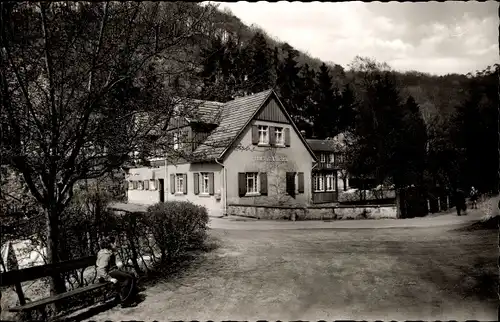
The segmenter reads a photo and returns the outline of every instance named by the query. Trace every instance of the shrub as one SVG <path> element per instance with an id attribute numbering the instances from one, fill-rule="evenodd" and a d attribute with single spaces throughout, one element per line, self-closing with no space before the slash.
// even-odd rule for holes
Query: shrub
<path id="1" fill-rule="evenodd" d="M 180 255 L 188 249 L 201 246 L 204 242 L 207 236 L 207 224 L 209 219 L 207 209 L 204 207 L 196 205 L 190 202 L 180 201 L 171 201 L 173 202 L 161 203 L 149 207 L 144 219 L 147 221 L 156 244 L 161 254 L 161 261 L 171 260 Z"/>

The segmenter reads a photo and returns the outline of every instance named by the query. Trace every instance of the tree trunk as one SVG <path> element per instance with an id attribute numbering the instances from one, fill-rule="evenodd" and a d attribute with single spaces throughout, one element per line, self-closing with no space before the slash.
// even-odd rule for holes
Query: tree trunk
<path id="1" fill-rule="evenodd" d="M 59 217 L 60 215 L 57 209 L 53 205 L 50 208 L 46 210 L 47 238 L 47 256 L 48 264 L 51 264 L 59 262 L 59 255 L 58 251 L 59 245 Z M 66 290 L 64 279 L 58 274 L 54 274 L 50 280 L 50 294 L 53 295 L 64 293 Z"/>

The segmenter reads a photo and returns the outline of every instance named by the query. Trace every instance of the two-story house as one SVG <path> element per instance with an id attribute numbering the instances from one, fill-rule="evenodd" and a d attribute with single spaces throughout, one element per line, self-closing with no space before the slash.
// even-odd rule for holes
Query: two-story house
<path id="1" fill-rule="evenodd" d="M 210 102 L 201 102 L 197 108 L 198 112 L 193 118 L 174 119 L 167 129 L 167 139 L 172 141 L 173 149 L 182 152 L 171 156 L 159 155 L 151 161 L 150 167 L 130 168 L 128 175 L 128 203 L 151 204 L 168 200 L 186 200 L 207 207 L 210 215 L 224 215 L 228 205 L 244 205 L 308 204 L 311 200 L 311 174 L 313 165 L 316 161 L 316 156 L 300 133 L 278 97 L 271 89 L 256 94 L 238 98 L 226 103 Z"/>
<path id="2" fill-rule="evenodd" d="M 335 140 L 325 139 L 327 140 L 309 139 L 307 141 L 309 145 L 314 152 L 318 161 L 312 172 L 312 199 L 313 203 L 332 203 L 338 201 L 339 189 L 344 190 L 347 184 L 347 178 L 343 176 L 342 168 L 341 167 L 343 154 L 338 144 Z"/>

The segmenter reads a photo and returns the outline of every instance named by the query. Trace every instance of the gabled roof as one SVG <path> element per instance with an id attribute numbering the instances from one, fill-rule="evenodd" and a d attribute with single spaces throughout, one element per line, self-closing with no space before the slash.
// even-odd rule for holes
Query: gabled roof
<path id="1" fill-rule="evenodd" d="M 194 157 L 200 157 L 203 159 L 213 159 L 221 157 L 221 155 L 233 142 L 245 126 L 264 103 L 273 91 L 271 89 L 248 96 L 237 98 L 224 104 L 220 116 L 220 122 L 218 126 L 207 138 L 193 153 Z"/>
<path id="2" fill-rule="evenodd" d="M 331 140 L 310 139 L 307 139 L 307 142 L 313 151 L 318 152 L 336 152 L 339 150 L 338 149 L 335 143 Z"/>
<path id="3" fill-rule="evenodd" d="M 310 146 L 313 151 L 318 152 L 342 152 L 346 149 L 349 144 L 352 144 L 353 140 L 352 135 L 348 132 L 343 132 L 334 137 L 330 139 L 321 140 L 317 139 L 307 139 L 307 142 Z"/>
<path id="4" fill-rule="evenodd" d="M 273 90 L 267 90 L 255 94 L 235 99 L 224 104 L 220 116 L 220 122 L 218 126 L 207 138 L 193 153 L 194 159 L 206 160 L 223 158 L 235 142 L 247 127 L 253 119 L 264 106 L 271 96 L 275 97 L 281 107 L 283 106 L 281 102 Z M 286 109 L 282 108 L 282 110 L 290 122 L 295 131 L 314 159 L 316 159 L 315 154 L 302 136 L 288 113 Z"/>

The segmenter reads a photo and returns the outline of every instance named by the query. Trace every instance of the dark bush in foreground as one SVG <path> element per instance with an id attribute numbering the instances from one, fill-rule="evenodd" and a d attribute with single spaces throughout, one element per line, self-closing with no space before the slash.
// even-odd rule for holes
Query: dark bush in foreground
<path id="1" fill-rule="evenodd" d="M 161 254 L 161 261 L 170 260 L 180 255 L 186 250 L 200 247 L 204 242 L 207 236 L 207 224 L 209 219 L 207 209 L 204 207 L 196 205 L 190 202 L 182 201 L 171 201 L 173 202 L 161 203 L 149 207 L 145 219 L 149 226 L 156 244 Z"/>

